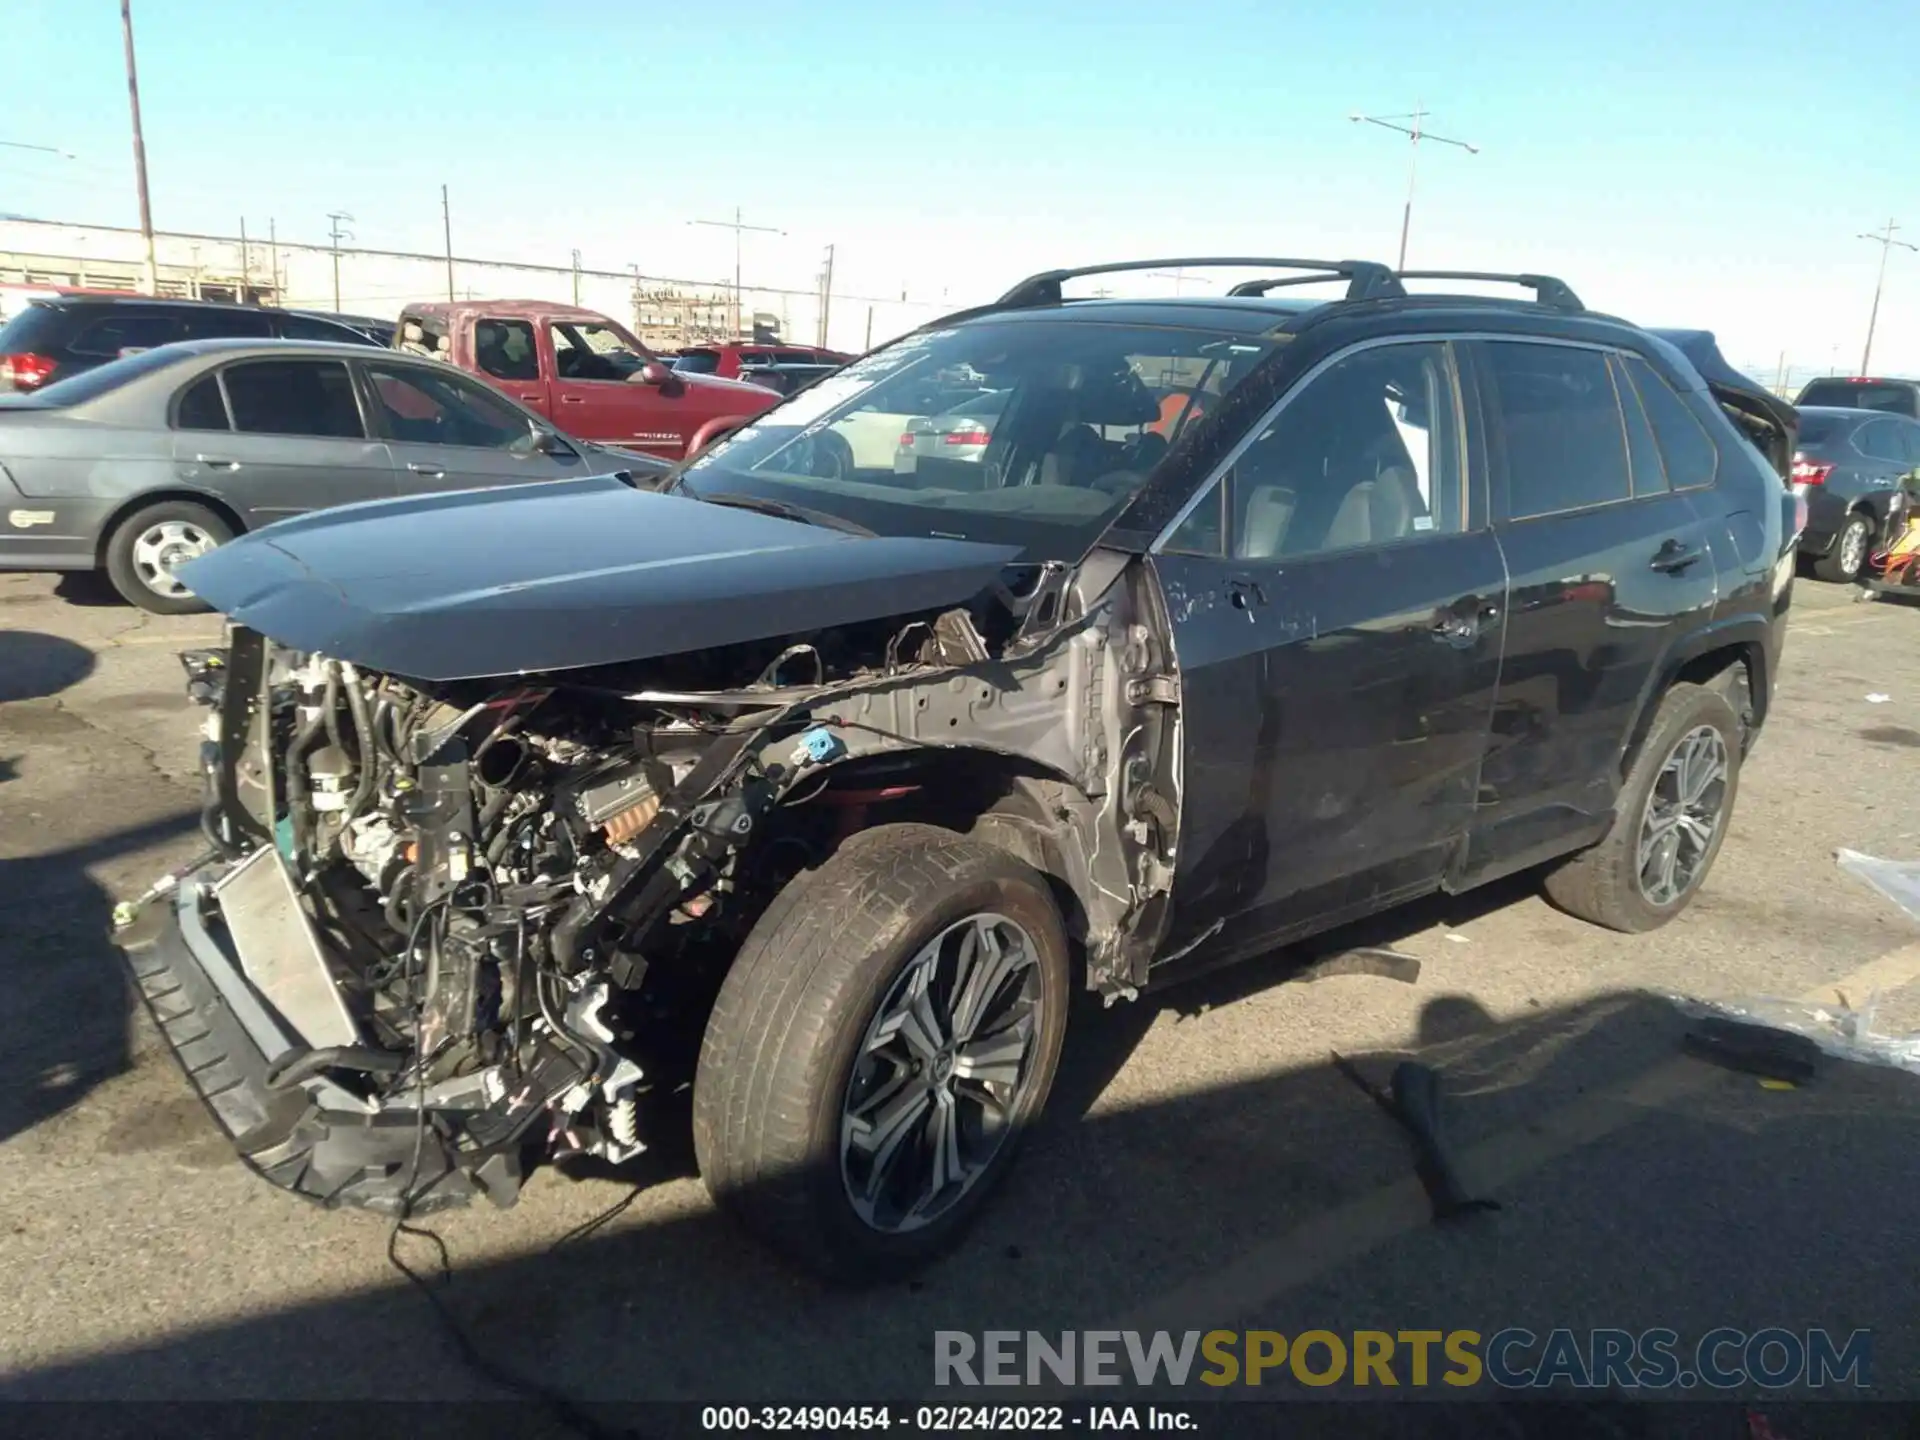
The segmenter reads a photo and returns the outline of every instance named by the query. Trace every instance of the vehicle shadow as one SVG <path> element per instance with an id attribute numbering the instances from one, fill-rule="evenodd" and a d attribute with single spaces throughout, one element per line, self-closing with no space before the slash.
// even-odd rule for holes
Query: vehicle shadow
<path id="1" fill-rule="evenodd" d="M 75 1106 L 98 1086 L 132 1067 L 131 1020 L 135 1001 L 124 963 L 110 940 L 112 898 L 87 872 L 88 867 L 178 839 L 196 829 L 198 815 L 187 811 L 82 845 L 0 864 L 0 974 L 4 972 L 6 1003 L 0 1006 L 0 1142 L 18 1135 Z"/>
<path id="2" fill-rule="evenodd" d="M 128 601 L 116 591 L 104 573 L 97 571 L 73 571 L 62 574 L 53 587 L 53 594 L 72 605 L 89 608 L 131 608 Z"/>
<path id="3" fill-rule="evenodd" d="M 53 696 L 86 679 L 95 669 L 95 657 L 88 648 L 62 637 L 26 630 L 0 630 L 0 703 L 37 699 Z"/>
<path id="4" fill-rule="evenodd" d="M 914 1280 L 857 1292 L 823 1287 L 786 1269 L 702 1203 L 677 1204 L 651 1220 L 625 1215 L 569 1241 L 564 1228 L 506 1258 L 462 1263 L 435 1296 L 489 1362 L 584 1402 L 926 1399 L 933 1395 L 936 1330 L 1229 1329 L 1436 1329 L 1673 1328 L 1689 1346 L 1716 1326 L 1870 1329 L 1876 1398 L 1920 1397 L 1920 1327 L 1905 1290 L 1920 1078 L 1832 1059 L 1809 1084 L 1783 1092 L 1680 1054 L 1685 1020 L 1659 996 L 1624 991 L 1500 1020 L 1463 995 L 1432 995 L 1407 1050 L 1350 1057 L 1376 1083 L 1409 1054 L 1440 1071 L 1454 1158 L 1467 1184 L 1500 1200 L 1501 1211 L 1433 1224 L 1400 1128 L 1331 1063 L 1286 1069 L 1089 1113 L 1063 1112 L 1033 1134 L 1019 1166 L 958 1251 Z M 502 1393 L 462 1361 L 432 1307 L 399 1279 L 269 1311 L 235 1300 L 245 1318 L 20 1373 L 0 1384 L 6 1398 L 184 1398 L 475 1399 Z M 1356 1398 L 1349 1387 L 1310 1391 L 1282 1375 L 1258 1391 L 1180 1390 L 1179 1401 Z M 1339 1434 L 1389 1433 L 1394 1408 L 1363 1406 L 1341 1419 Z M 1499 1397 L 1486 1385 L 1403 1393 Z M 374 1255 L 386 1230 L 370 1218 L 357 1228 Z M 614 1409 L 603 1420 L 648 1429 L 647 1417 Z M 942 1399 L 1009 1399 L 1000 1391 L 942 1392 Z M 412 1261 L 430 1270 L 431 1251 L 403 1238 Z M 166 1285 L 164 1256 L 146 1283 Z"/>

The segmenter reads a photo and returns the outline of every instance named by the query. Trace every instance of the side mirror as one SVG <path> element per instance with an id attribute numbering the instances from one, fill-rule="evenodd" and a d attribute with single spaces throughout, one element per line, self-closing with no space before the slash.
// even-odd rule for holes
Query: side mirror
<path id="1" fill-rule="evenodd" d="M 642 364 L 635 376 L 639 383 L 656 387 L 666 385 L 674 374 L 669 367 L 656 360 L 649 360 Z"/>
<path id="2" fill-rule="evenodd" d="M 552 455 L 565 452 L 566 446 L 557 433 L 543 427 L 534 427 L 528 445 L 528 453 L 535 455 Z"/>

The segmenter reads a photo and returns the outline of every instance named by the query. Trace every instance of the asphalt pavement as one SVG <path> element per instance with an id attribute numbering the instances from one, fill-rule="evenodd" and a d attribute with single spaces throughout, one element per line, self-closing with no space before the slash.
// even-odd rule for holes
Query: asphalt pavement
<path id="1" fill-rule="evenodd" d="M 686 1136 L 666 1134 L 624 1173 L 582 1178 L 539 1172 L 516 1207 L 435 1217 L 455 1267 L 441 1297 L 485 1352 L 574 1396 L 654 1400 L 903 1399 L 932 1393 L 935 1331 L 1142 1329 L 1628 1329 L 1871 1329 L 1873 1394 L 1920 1399 L 1920 1301 L 1911 1277 L 1920 1221 L 1920 1079 L 1893 1069 L 1833 1063 L 1812 1083 L 1783 1091 L 1682 1056 L 1683 1018 L 1664 997 L 1879 997 L 1878 1026 L 1920 1031 L 1920 924 L 1834 866 L 1837 846 L 1903 859 L 1920 856 L 1920 611 L 1801 580 L 1772 720 L 1744 775 L 1732 831 L 1705 892 L 1683 918 L 1651 937 L 1616 937 L 1554 912 L 1522 881 L 1408 910 L 1338 938 L 1338 944 L 1389 944 L 1422 962 L 1416 983 L 1359 974 L 1301 982 L 1298 954 L 1261 959 L 1138 1003 L 1076 1014 L 1051 1117 L 966 1245 L 916 1281 L 862 1293 L 830 1292 L 773 1261 L 714 1212 L 690 1166 Z M 177 650 L 216 637 L 212 620 L 147 618 L 74 581 L 0 575 L 0 1276 L 0 1396 L 489 1398 L 498 1391 L 459 1358 L 430 1307 L 388 1264 L 382 1220 L 302 1205 L 241 1168 L 130 998 L 108 931 L 111 907 L 195 852 L 197 712 L 185 702 Z M 1376 1080 L 1411 1055 L 1441 1071 L 1462 1172 L 1502 1208 L 1443 1226 L 1431 1224 L 1403 1135 L 1330 1061 L 1336 1050 Z M 624 1202 L 590 1235 L 569 1235 Z"/>

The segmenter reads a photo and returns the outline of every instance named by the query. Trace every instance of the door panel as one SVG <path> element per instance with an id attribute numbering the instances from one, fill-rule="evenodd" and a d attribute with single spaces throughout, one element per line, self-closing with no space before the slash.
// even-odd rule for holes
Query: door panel
<path id="1" fill-rule="evenodd" d="M 570 445 L 548 454 L 532 449 L 533 422 L 479 384 L 451 370 L 377 360 L 360 363 L 371 407 L 392 451 L 402 494 L 489 487 L 588 474 L 585 463 Z"/>
<path id="2" fill-rule="evenodd" d="M 306 360 L 236 362 L 219 373 L 233 429 L 176 429 L 173 438 L 174 465 L 181 481 L 230 501 L 252 528 L 292 515 L 340 504 L 393 497 L 397 492 L 394 465 L 385 443 L 366 436 L 347 367 L 341 362 Z M 205 407 L 200 423 L 218 424 L 218 409 Z"/>
<path id="3" fill-rule="evenodd" d="M 1470 826 L 1500 669 L 1504 576 L 1499 546 L 1482 530 L 1374 551 L 1316 557 L 1284 568 L 1174 555 L 1156 556 L 1155 568 L 1167 598 L 1183 685 L 1185 772 L 1175 943 L 1222 923 L 1227 944 L 1255 944 L 1439 884 Z"/>
<path id="4" fill-rule="evenodd" d="M 1473 369 L 1479 377 L 1493 466 L 1497 532 L 1510 580 L 1505 656 L 1466 878 L 1470 882 L 1550 858 L 1605 831 L 1619 787 L 1624 745 L 1664 660 L 1693 630 L 1711 622 L 1718 592 L 1716 551 L 1726 547 L 1724 518 L 1629 465 L 1627 428 L 1612 368 L 1599 350 L 1503 341 L 1476 346 Z"/>
<path id="5" fill-rule="evenodd" d="M 1484 521 L 1477 464 L 1469 465 L 1450 347 L 1439 342 L 1364 347 L 1337 358 L 1303 383 L 1247 442 L 1217 490 L 1204 493 L 1152 562 L 1165 596 L 1183 686 L 1184 784 L 1172 949 L 1219 928 L 1225 949 L 1244 952 L 1438 886 L 1457 862 L 1469 831 L 1500 669 L 1507 582 L 1499 545 Z"/>
<path id="6" fill-rule="evenodd" d="M 683 454 L 687 438 L 699 422 L 688 415 L 692 407 L 677 403 L 664 392 L 670 387 L 652 387 L 627 377 L 639 368 L 639 358 L 626 351 L 605 349 L 619 340 L 614 331 L 587 322 L 551 324 L 546 331 L 553 355 L 552 416 L 557 426 L 584 439 L 616 444 L 673 459 Z M 672 387 L 676 396 L 687 396 L 689 387 Z"/>
<path id="7" fill-rule="evenodd" d="M 518 403 L 549 419 L 553 419 L 550 386 L 543 374 L 535 327 L 530 320 L 485 317 L 474 321 L 474 365 L 487 382 Z"/>

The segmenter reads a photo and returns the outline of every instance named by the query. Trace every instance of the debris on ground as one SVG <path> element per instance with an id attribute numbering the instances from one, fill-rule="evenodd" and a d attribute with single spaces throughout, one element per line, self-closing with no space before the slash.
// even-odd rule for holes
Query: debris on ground
<path id="1" fill-rule="evenodd" d="M 1836 860 L 1840 867 L 1856 878 L 1866 882 L 1899 907 L 1912 919 L 1920 922 L 1920 862 L 1887 860 L 1844 848 L 1835 851 Z"/>
<path id="2" fill-rule="evenodd" d="M 1668 997 L 1682 1012 L 1700 1023 L 1689 1029 L 1683 1044 L 1693 1054 L 1754 1073 L 1796 1082 L 1806 1077 L 1791 1072 L 1796 1059 L 1808 1060 L 1807 1047 L 1841 1060 L 1894 1067 L 1920 1075 L 1920 1034 L 1894 1035 L 1876 1033 L 1872 1027 L 1877 991 L 1856 1008 L 1844 995 L 1835 1006 L 1764 997 L 1731 1002 L 1710 1003 L 1679 996 Z M 1735 1064 L 1736 1053 L 1752 1058 L 1766 1053 L 1780 1057 L 1781 1069 L 1759 1069 L 1756 1064 Z M 1757 1031 L 1770 1037 L 1771 1050 L 1762 1051 L 1759 1043 L 1735 1031 Z M 1695 1037 L 1704 1034 L 1709 1038 L 1697 1042 Z"/>
<path id="3" fill-rule="evenodd" d="M 1890 703 L 1891 696 L 1885 693 L 1880 692 L 1868 693 L 1865 698 L 1867 703 L 1878 704 Z"/>
<path id="4" fill-rule="evenodd" d="M 1408 1132 L 1414 1144 L 1416 1172 L 1429 1197 L 1436 1223 L 1479 1211 L 1499 1211 L 1499 1201 L 1472 1196 L 1461 1181 L 1447 1151 L 1442 1128 L 1440 1076 L 1433 1068 L 1413 1061 L 1402 1061 L 1393 1072 L 1386 1092 L 1365 1077 L 1353 1063 L 1335 1051 L 1332 1057 L 1337 1068 Z"/>
<path id="5" fill-rule="evenodd" d="M 1408 984 L 1417 983 L 1421 972 L 1421 960 L 1387 947 L 1363 947 L 1339 952 L 1319 958 L 1303 967 L 1292 979 L 1297 983 L 1346 976 L 1363 975 L 1389 979 Z"/>

